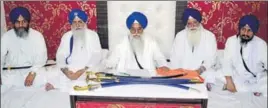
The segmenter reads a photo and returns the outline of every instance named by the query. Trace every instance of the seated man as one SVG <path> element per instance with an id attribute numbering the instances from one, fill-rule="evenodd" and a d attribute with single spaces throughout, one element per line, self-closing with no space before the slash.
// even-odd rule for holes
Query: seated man
<path id="1" fill-rule="evenodd" d="M 6 32 L 1 38 L 1 72 L 2 85 L 15 86 L 19 87 L 24 86 L 28 87 L 31 86 L 39 86 L 45 84 L 45 76 L 41 74 L 39 69 L 46 64 L 47 58 L 47 51 L 45 41 L 43 35 L 39 32 L 31 28 L 30 28 L 29 24 L 31 20 L 31 15 L 27 8 L 21 7 L 17 7 L 12 10 L 11 11 L 9 16 L 14 28 Z"/>
<path id="2" fill-rule="evenodd" d="M 225 89 L 236 94 L 244 94 L 235 98 L 241 101 L 242 108 L 267 108 L 267 46 L 266 42 L 257 36 L 256 36 L 259 26 L 259 22 L 256 16 L 252 15 L 245 15 L 240 19 L 239 24 L 239 31 L 238 35 L 235 35 L 228 38 L 225 47 L 224 54 L 223 73 L 226 79 L 226 84 Z M 249 95 L 251 97 L 244 98 Z"/>
<path id="3" fill-rule="evenodd" d="M 174 41 L 172 49 L 170 58 L 171 64 L 171 68 L 174 69 L 178 69 L 178 68 L 190 70 L 197 70 L 197 72 L 203 76 L 205 80 L 205 82 L 208 82 L 213 83 L 214 81 L 213 72 L 215 71 L 211 68 L 216 64 L 215 58 L 216 58 L 217 45 L 215 35 L 211 32 L 207 30 L 201 25 L 202 17 L 199 11 L 195 9 L 189 8 L 188 8 L 184 11 L 182 19 L 185 25 L 185 29 L 177 33 L 176 37 Z"/>
<path id="4" fill-rule="evenodd" d="M 116 46 L 116 47 L 111 53 L 108 58 L 106 62 L 106 67 L 115 69 L 117 71 L 138 70 L 136 69 L 155 70 L 156 68 L 160 68 L 168 71 L 166 59 L 160 50 L 157 43 L 154 39 L 144 32 L 145 27 L 146 29 L 147 23 L 147 19 L 145 15 L 139 12 L 134 12 L 126 19 L 126 24 L 129 30 L 130 30 L 130 34 L 129 35 L 124 37 L 121 43 Z M 156 74 L 155 72 L 152 74 Z"/>
<path id="5" fill-rule="evenodd" d="M 48 76 L 48 81 L 46 89 L 49 90 L 55 88 L 68 87 L 66 84 L 73 80 L 81 79 L 81 75 L 85 73 L 88 69 L 91 69 L 99 63 L 100 63 L 101 57 L 101 47 L 99 37 L 97 33 L 87 28 L 87 24 L 88 18 L 85 12 L 79 9 L 74 9 L 70 12 L 69 17 L 69 21 L 71 25 L 71 30 L 64 34 L 61 40 L 61 42 L 57 51 L 56 58 L 57 64 L 56 68 L 54 68 L 56 72 L 52 71 L 48 73 L 53 76 Z M 57 75 L 52 75 L 52 74 L 56 74 Z"/>

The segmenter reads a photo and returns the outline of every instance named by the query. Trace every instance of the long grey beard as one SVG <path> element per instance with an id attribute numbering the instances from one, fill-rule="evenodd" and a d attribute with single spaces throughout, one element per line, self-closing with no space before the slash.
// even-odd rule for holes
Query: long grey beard
<path id="1" fill-rule="evenodd" d="M 142 55 L 144 48 L 144 42 L 142 37 L 133 37 L 130 41 L 131 44 L 134 52 L 137 53 L 141 53 Z"/>
<path id="2" fill-rule="evenodd" d="M 193 47 L 198 45 L 201 39 L 201 31 L 199 27 L 197 30 L 188 30 L 187 33 L 188 31 L 187 35 L 188 41 L 189 41 L 191 46 L 193 46 Z"/>
<path id="3" fill-rule="evenodd" d="M 74 39 L 74 43 L 75 45 L 78 44 L 82 44 L 80 45 L 85 46 L 86 42 L 86 38 L 85 29 L 84 28 L 82 29 L 72 30 Z"/>
<path id="4" fill-rule="evenodd" d="M 15 32 L 17 36 L 23 38 L 28 36 L 28 30 L 27 32 L 25 28 L 20 28 L 15 31 Z"/>

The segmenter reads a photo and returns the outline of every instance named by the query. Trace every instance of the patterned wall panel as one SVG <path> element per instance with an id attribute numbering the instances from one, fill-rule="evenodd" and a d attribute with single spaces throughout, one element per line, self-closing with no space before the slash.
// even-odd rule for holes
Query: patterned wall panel
<path id="1" fill-rule="evenodd" d="M 180 31 L 184 29 L 185 27 L 182 21 L 182 17 L 184 10 L 187 6 L 187 1 L 176 1 L 176 19 L 174 20 L 176 20 L 175 24 L 176 22 L 175 27 L 175 34 L 176 34 Z"/>
<path id="2" fill-rule="evenodd" d="M 47 44 L 49 60 L 55 58 L 56 51 L 60 42 L 61 36 L 70 29 L 67 16 L 69 12 L 72 8 L 80 8 L 86 11 L 89 16 L 89 22 L 88 27 L 93 30 L 97 31 L 100 36 L 100 40 L 103 48 L 108 48 L 108 30 L 107 7 L 107 1 L 99 1 L 97 2 L 91 1 L 33 1 L 4 1 L 5 15 L 8 29 L 12 28 L 11 22 L 9 20 L 9 13 L 12 8 L 19 6 L 23 6 L 29 9 L 32 14 L 32 18 L 31 27 L 41 32 L 44 36 Z M 181 21 L 181 15 L 186 4 L 189 7 L 195 8 L 201 11 L 203 18 L 202 22 L 205 28 L 211 31 L 216 35 L 219 49 L 223 49 L 227 38 L 232 35 L 237 34 L 237 26 L 239 18 L 243 15 L 251 13 L 256 15 L 260 19 L 261 23 L 260 29 L 257 35 L 263 39 L 267 41 L 267 21 L 267 12 L 268 14 L 267 8 L 268 4 L 267 1 L 202 1 L 191 1 L 187 3 L 183 1 L 176 1 L 176 18 L 175 33 L 176 33 L 184 28 Z M 101 7 L 98 10 L 97 7 Z M 125 9 L 120 11 L 126 11 Z"/>
<path id="3" fill-rule="evenodd" d="M 107 49 L 109 48 L 108 43 L 108 21 L 107 16 L 108 18 L 107 13 L 107 1 L 98 1 L 96 2 L 97 8 L 97 30 L 100 37 L 100 41 L 102 46 L 102 48 Z"/>
<path id="4" fill-rule="evenodd" d="M 227 38 L 233 35 L 237 34 L 238 22 L 240 18 L 244 15 L 249 14 L 253 14 L 257 16 L 260 21 L 260 28 L 257 34 L 257 36 L 258 36 L 267 41 L 267 25 L 268 27 L 267 18 L 267 6 L 268 2 L 266 1 L 214 1 L 190 1 L 192 2 L 188 2 L 188 7 L 191 7 L 197 9 L 202 12 L 201 13 L 203 18 L 202 22 L 205 28 L 211 31 L 215 34 L 217 38 L 218 48 L 220 49 L 224 49 L 224 45 L 226 41 Z"/>

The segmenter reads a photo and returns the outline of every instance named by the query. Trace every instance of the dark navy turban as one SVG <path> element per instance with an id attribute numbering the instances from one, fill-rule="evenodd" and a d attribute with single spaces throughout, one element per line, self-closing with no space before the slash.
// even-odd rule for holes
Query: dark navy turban
<path id="1" fill-rule="evenodd" d="M 15 23 L 20 15 L 27 21 L 30 22 L 31 18 L 30 12 L 29 12 L 27 8 L 23 7 L 17 7 L 13 9 L 12 9 L 9 15 L 10 19 L 13 24 Z"/>
<path id="2" fill-rule="evenodd" d="M 192 8 L 188 8 L 184 10 L 182 18 L 184 24 L 186 25 L 189 17 L 191 16 L 192 17 L 198 21 L 200 23 L 202 21 L 202 17 L 200 12 L 197 10 Z"/>
<path id="3" fill-rule="evenodd" d="M 246 25 L 248 25 L 253 32 L 255 34 L 256 34 L 259 28 L 259 21 L 256 16 L 252 15 L 246 15 L 242 17 L 239 22 L 239 30 Z"/>

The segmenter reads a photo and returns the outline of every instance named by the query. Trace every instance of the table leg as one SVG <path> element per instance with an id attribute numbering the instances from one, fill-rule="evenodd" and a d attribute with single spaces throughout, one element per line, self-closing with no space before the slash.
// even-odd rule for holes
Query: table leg
<path id="1" fill-rule="evenodd" d="M 70 102 L 71 108 L 76 108 L 76 96 L 70 96 Z"/>
<path id="2" fill-rule="evenodd" d="M 202 99 L 202 108 L 207 108 L 208 99 Z"/>

